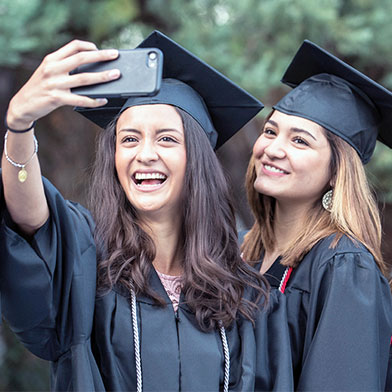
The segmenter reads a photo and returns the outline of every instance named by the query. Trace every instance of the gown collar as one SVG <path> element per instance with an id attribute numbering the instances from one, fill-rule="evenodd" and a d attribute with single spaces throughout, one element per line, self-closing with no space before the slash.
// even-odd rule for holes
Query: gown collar
<path id="1" fill-rule="evenodd" d="M 151 268 L 149 276 L 149 284 L 152 289 L 163 299 L 166 305 L 172 306 L 172 303 L 158 275 L 155 268 Z M 121 284 L 117 283 L 113 288 L 113 290 L 124 297 L 130 299 L 131 295 L 128 289 Z M 150 297 L 142 293 L 142 294 L 137 295 L 137 302 L 140 302 L 152 305 L 156 305 L 155 301 Z M 185 298 L 183 291 L 181 291 L 180 297 L 179 308 L 188 312 L 193 313 L 189 307 L 186 303 Z"/>

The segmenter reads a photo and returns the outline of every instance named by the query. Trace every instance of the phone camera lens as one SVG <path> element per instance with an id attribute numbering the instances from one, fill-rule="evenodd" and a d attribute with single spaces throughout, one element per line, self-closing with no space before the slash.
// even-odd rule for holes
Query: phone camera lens
<path id="1" fill-rule="evenodd" d="M 158 57 L 156 52 L 149 52 L 148 55 L 148 66 L 151 68 L 155 68 L 157 65 L 157 59 Z"/>

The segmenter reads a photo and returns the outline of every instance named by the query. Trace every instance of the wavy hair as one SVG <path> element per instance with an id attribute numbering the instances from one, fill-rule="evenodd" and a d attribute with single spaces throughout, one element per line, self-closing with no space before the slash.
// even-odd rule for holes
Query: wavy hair
<path id="1" fill-rule="evenodd" d="M 377 204 L 369 185 L 363 165 L 357 152 L 345 141 L 331 132 L 323 129 L 331 149 L 331 155 L 330 170 L 333 186 L 333 201 L 331 213 L 322 208 L 321 198 L 317 200 L 308 213 L 296 236 L 282 253 L 282 265 L 296 267 L 315 244 L 322 239 L 332 234 L 337 234 L 332 244 L 334 248 L 343 234 L 355 241 L 360 242 L 370 251 L 382 273 L 387 277 L 387 266 L 383 259 L 381 252 L 381 239 L 382 233 L 380 216 Z M 246 178 L 246 188 L 248 199 L 255 221 L 251 229 L 246 235 L 241 248 L 245 260 L 254 261 L 258 260 L 264 250 L 271 251 L 275 248 L 275 240 L 273 226 L 275 198 L 260 194 L 253 188 L 256 177 L 254 157 L 252 156 L 248 168 Z M 270 117 L 272 113 L 265 120 Z"/>
<path id="2" fill-rule="evenodd" d="M 258 273 L 242 261 L 239 252 L 234 212 L 230 198 L 230 191 L 221 166 L 202 128 L 188 113 L 176 108 L 183 121 L 187 159 L 184 189 L 185 195 L 182 212 L 183 243 L 179 244 L 183 257 L 183 265 L 182 288 L 187 305 L 194 311 L 199 327 L 203 330 L 212 330 L 220 321 L 228 328 L 239 315 L 253 321 L 255 312 L 259 306 L 266 305 L 268 298 L 268 284 Z M 164 306 L 164 300 L 153 290 L 149 287 L 148 280 L 156 253 L 154 242 L 142 228 L 135 210 L 128 200 L 119 182 L 115 167 L 116 125 L 118 116 L 98 138 L 96 159 L 92 175 L 92 185 L 90 189 L 90 205 L 96 224 L 95 237 L 98 259 L 98 293 L 104 293 L 118 283 L 129 289 L 134 289 L 137 294 L 141 293 L 150 297 L 159 305 Z M 252 293 L 249 297 L 244 293 L 249 289 Z"/>

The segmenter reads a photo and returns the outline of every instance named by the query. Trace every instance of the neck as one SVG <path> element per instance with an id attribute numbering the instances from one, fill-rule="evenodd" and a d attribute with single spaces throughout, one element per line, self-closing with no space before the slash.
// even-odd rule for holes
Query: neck
<path id="1" fill-rule="evenodd" d="M 273 250 L 267 251 L 265 252 L 260 272 L 265 273 L 272 265 L 277 258 L 277 257 L 281 255 L 288 245 L 295 237 L 299 227 L 301 227 L 309 207 L 310 206 L 288 204 L 280 202 L 277 199 L 275 206 L 273 225 L 275 241 L 275 246 Z"/>
<path id="2" fill-rule="evenodd" d="M 151 237 L 155 245 L 156 251 L 156 256 L 153 262 L 153 266 L 161 273 L 169 275 L 181 275 L 183 271 L 182 260 L 181 239 L 181 219 L 178 214 L 170 219 L 143 219 L 143 227 Z"/>
<path id="3" fill-rule="evenodd" d="M 301 204 L 299 205 L 294 205 L 290 203 L 284 203 L 277 201 L 276 202 L 274 214 L 274 233 L 276 241 L 276 245 L 275 249 L 280 251 L 286 248 L 287 245 L 295 238 L 296 234 L 303 223 L 305 219 L 306 215 L 310 208 L 310 206 Z"/>

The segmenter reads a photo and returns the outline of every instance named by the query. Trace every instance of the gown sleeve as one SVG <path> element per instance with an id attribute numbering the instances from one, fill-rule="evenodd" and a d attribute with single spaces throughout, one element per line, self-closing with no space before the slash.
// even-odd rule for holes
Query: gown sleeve
<path id="1" fill-rule="evenodd" d="M 275 288 L 271 288 L 268 306 L 266 310 L 260 312 L 256 320 L 255 330 L 256 342 L 256 366 L 255 391 L 290 391 L 294 390 L 293 383 L 293 375 L 289 333 L 287 322 L 287 315 L 286 311 L 287 307 L 286 301 L 286 297 Z"/>
<path id="2" fill-rule="evenodd" d="M 371 254 L 365 250 L 356 252 L 339 253 L 313 270 L 311 278 L 311 294 L 309 298 L 306 332 L 304 338 L 304 349 L 302 359 L 302 367 L 297 385 L 297 390 L 354 391 L 369 391 L 384 390 L 385 386 L 392 327 L 392 313 L 390 289 L 386 280 L 380 273 Z"/>
<path id="3" fill-rule="evenodd" d="M 96 256 L 92 235 L 93 223 L 89 213 L 80 205 L 64 200 L 60 194 L 48 181 L 44 179 L 45 192 L 50 211 L 50 219 L 30 238 L 26 238 L 19 233 L 5 208 L 4 198 L 1 203 L 0 254 L 0 287 L 2 311 L 11 328 L 27 348 L 36 355 L 44 359 L 55 361 L 70 348 L 72 344 L 86 340 L 92 325 L 95 294 Z"/>

